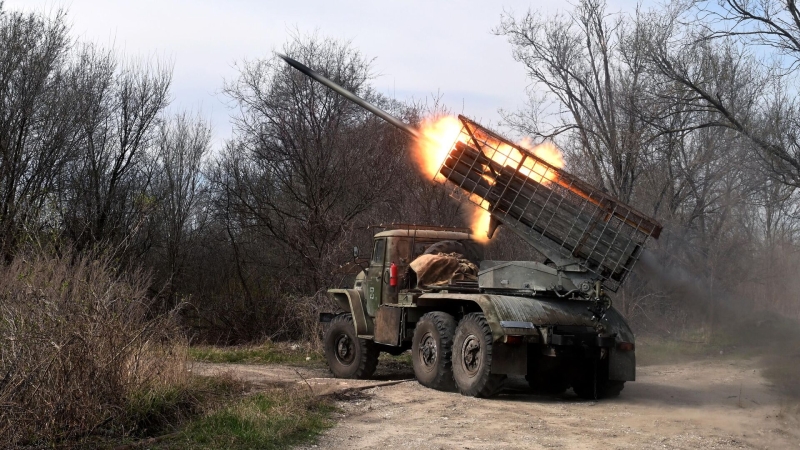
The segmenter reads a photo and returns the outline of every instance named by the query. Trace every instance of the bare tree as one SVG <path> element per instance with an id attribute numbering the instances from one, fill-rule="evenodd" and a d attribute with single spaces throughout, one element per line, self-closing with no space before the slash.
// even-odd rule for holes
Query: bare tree
<path id="1" fill-rule="evenodd" d="M 340 239 L 358 217 L 386 198 L 394 187 L 394 168 L 403 160 L 406 138 L 379 119 L 355 106 L 337 94 L 314 82 L 276 58 L 243 63 L 238 79 L 226 85 L 225 92 L 239 108 L 235 120 L 236 138 L 228 144 L 219 163 L 226 175 L 224 180 L 216 180 L 224 188 L 226 205 L 232 206 L 241 227 L 256 227 L 268 238 L 294 256 L 314 292 L 325 286 L 334 257 Z M 306 40 L 296 39 L 284 49 L 286 53 L 314 68 L 352 91 L 373 102 L 386 103 L 369 88 L 369 61 L 345 43 L 311 38 Z M 278 258 L 285 264 L 289 264 L 288 254 Z"/>
<path id="2" fill-rule="evenodd" d="M 713 39 L 735 37 L 744 46 L 759 46 L 775 52 L 784 59 L 780 64 L 786 71 L 791 72 L 799 68 L 800 60 L 800 10 L 795 0 L 716 0 L 712 2 L 705 0 L 696 0 L 691 5 L 696 13 L 697 25 L 703 29 L 702 36 L 706 39 Z"/>
<path id="3" fill-rule="evenodd" d="M 157 160 L 157 171 L 154 182 L 154 196 L 159 206 L 159 211 L 155 216 L 160 233 L 160 246 L 158 266 L 165 266 L 164 277 L 169 287 L 169 307 L 175 306 L 177 291 L 183 284 L 181 279 L 191 250 L 189 246 L 195 244 L 198 234 L 206 219 L 206 215 L 200 209 L 207 189 L 201 171 L 204 160 L 210 149 L 211 135 L 211 128 L 201 117 L 194 117 L 186 113 L 181 113 L 160 124 L 154 156 Z"/>
<path id="4" fill-rule="evenodd" d="M 691 107 L 715 113 L 713 119 L 701 126 L 727 127 L 753 143 L 753 152 L 776 179 L 787 185 L 800 187 L 800 136 L 797 131 L 800 124 L 800 106 L 795 99 L 797 86 L 796 70 L 800 55 L 797 8 L 794 1 L 760 0 L 724 0 L 717 2 L 695 2 L 686 7 L 680 4 L 648 16 L 649 56 L 658 72 L 687 92 L 682 101 Z"/>
<path id="5" fill-rule="evenodd" d="M 530 12 L 520 19 L 506 16 L 497 32 L 510 38 L 515 58 L 524 64 L 538 91 L 530 92 L 529 110 L 505 115 L 510 126 L 524 133 L 557 141 L 567 152 L 569 169 L 606 186 L 612 194 L 658 216 L 669 227 L 661 241 L 659 258 L 681 264 L 703 282 L 703 291 L 692 292 L 702 299 L 708 324 L 716 323 L 720 296 L 744 279 L 746 263 L 735 255 L 745 249 L 754 252 L 769 224 L 790 219 L 773 196 L 760 213 L 753 206 L 765 179 L 763 167 L 752 156 L 754 139 L 776 140 L 786 132 L 785 119 L 793 116 L 790 111 L 779 113 L 777 107 L 793 108 L 772 72 L 760 70 L 757 59 L 731 40 L 697 39 L 696 30 L 679 22 L 673 9 L 610 15 L 602 2 L 589 0 L 578 3 L 573 11 L 548 17 Z M 659 316 L 671 310 L 684 293 L 641 282 L 619 293 L 620 303 L 627 313 L 647 315 L 647 309 Z M 745 221 L 753 222 L 759 233 L 751 235 L 740 225 Z M 745 135 L 742 130 L 759 130 L 760 136 Z M 782 99 L 768 107 L 765 98 Z M 781 94 L 764 95 L 771 87 Z M 770 212 L 780 216 L 761 221 Z"/>
<path id="6" fill-rule="evenodd" d="M 170 70 L 158 64 L 132 63 L 120 66 L 110 54 L 87 45 L 78 56 L 85 71 L 81 86 L 81 99 L 76 103 L 83 147 L 64 175 L 60 206 L 67 236 L 80 250 L 101 242 L 116 244 L 122 242 L 143 219 L 143 214 L 152 212 L 154 201 L 147 194 L 152 175 L 152 159 L 145 153 L 158 135 L 158 123 L 161 112 L 167 106 L 171 74 Z"/>
<path id="7" fill-rule="evenodd" d="M 48 224 L 43 216 L 58 173 L 74 154 L 78 143 L 77 128 L 72 107 L 78 96 L 73 84 L 75 72 L 68 67 L 66 60 L 71 43 L 68 37 L 63 12 L 58 12 L 51 18 L 4 11 L 0 3 L 0 254 L 8 262 L 22 238 L 35 234 Z"/>
<path id="8" fill-rule="evenodd" d="M 530 111 L 505 116 L 510 125 L 526 134 L 551 139 L 561 136 L 562 146 L 574 151 L 574 158 L 581 161 L 572 168 L 584 167 L 586 174 L 624 201 L 631 200 L 637 179 L 641 174 L 641 154 L 648 149 L 655 136 L 637 113 L 642 93 L 651 82 L 647 76 L 640 30 L 633 21 L 625 21 L 623 16 L 609 14 L 603 0 L 581 0 L 571 12 L 548 17 L 532 11 L 517 19 L 507 14 L 495 32 L 507 36 L 512 45 L 514 58 L 523 63 L 535 84 L 530 94 Z M 537 88 L 543 88 L 547 94 L 544 98 L 538 96 Z M 555 123 L 549 123 L 549 117 L 554 117 Z"/>

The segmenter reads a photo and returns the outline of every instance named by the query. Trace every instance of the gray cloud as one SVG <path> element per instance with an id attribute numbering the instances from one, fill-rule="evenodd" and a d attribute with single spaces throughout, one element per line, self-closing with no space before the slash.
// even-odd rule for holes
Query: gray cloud
<path id="1" fill-rule="evenodd" d="M 67 8 L 74 33 L 85 40 L 115 47 L 129 56 L 154 56 L 174 61 L 173 107 L 198 109 L 212 117 L 216 142 L 220 142 L 230 136 L 229 112 L 218 92 L 224 80 L 236 77 L 235 61 L 265 57 L 288 40 L 293 30 L 351 40 L 365 55 L 376 58 L 374 68 L 378 77 L 373 83 L 379 91 L 399 99 L 424 98 L 440 91 L 444 102 L 454 111 L 493 124 L 499 120 L 498 108 L 514 110 L 522 105 L 527 84 L 524 68 L 512 59 L 510 47 L 504 39 L 490 33 L 504 10 L 526 11 L 530 4 L 522 1 L 499 2 L 474 0 L 454 2 L 408 1 L 277 1 L 231 0 L 226 1 L 168 0 L 115 1 L 101 0 L 71 0 L 63 3 L 50 0 L 6 0 L 6 9 L 50 11 L 62 6 Z M 535 8 L 564 6 L 559 0 L 536 1 Z"/>

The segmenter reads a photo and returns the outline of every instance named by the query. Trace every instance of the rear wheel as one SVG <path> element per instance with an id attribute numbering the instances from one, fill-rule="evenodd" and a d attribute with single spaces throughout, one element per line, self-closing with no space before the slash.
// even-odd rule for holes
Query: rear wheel
<path id="1" fill-rule="evenodd" d="M 459 391 L 464 395 L 476 397 L 489 397 L 498 393 L 501 389 L 506 376 L 491 373 L 492 357 L 492 344 L 493 340 L 491 330 L 483 314 L 477 313 L 471 313 L 464 316 L 456 328 L 453 350 L 453 376 Z"/>
<path id="2" fill-rule="evenodd" d="M 416 325 L 412 345 L 412 361 L 416 379 L 424 386 L 439 390 L 454 390 L 451 358 L 453 337 L 456 326 L 455 319 L 449 314 L 442 312 L 429 312 L 422 316 Z"/>
<path id="3" fill-rule="evenodd" d="M 361 339 L 357 337 L 351 314 L 342 314 L 336 316 L 332 319 L 323 339 L 324 353 L 330 369 L 336 378 L 368 379 L 374 372 L 378 363 L 379 347 L 372 341 Z"/>

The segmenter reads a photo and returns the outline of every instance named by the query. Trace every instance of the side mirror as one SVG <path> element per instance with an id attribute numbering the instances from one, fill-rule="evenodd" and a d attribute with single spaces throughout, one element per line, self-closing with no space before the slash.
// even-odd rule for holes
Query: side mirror
<path id="1" fill-rule="evenodd" d="M 358 246 L 354 246 L 353 249 L 353 255 L 354 259 L 359 257 L 359 250 Z"/>

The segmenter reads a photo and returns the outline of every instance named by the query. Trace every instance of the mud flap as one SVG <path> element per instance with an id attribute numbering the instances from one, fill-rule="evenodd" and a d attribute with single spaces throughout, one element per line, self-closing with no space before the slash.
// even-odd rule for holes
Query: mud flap
<path id="1" fill-rule="evenodd" d="M 624 352 L 614 348 L 610 350 L 609 361 L 609 380 L 620 381 L 635 381 L 635 351 L 628 351 Z"/>
<path id="2" fill-rule="evenodd" d="M 491 374 L 521 375 L 527 375 L 527 356 L 528 352 L 527 345 L 510 345 L 499 342 L 494 342 L 492 349 L 492 361 Z"/>

